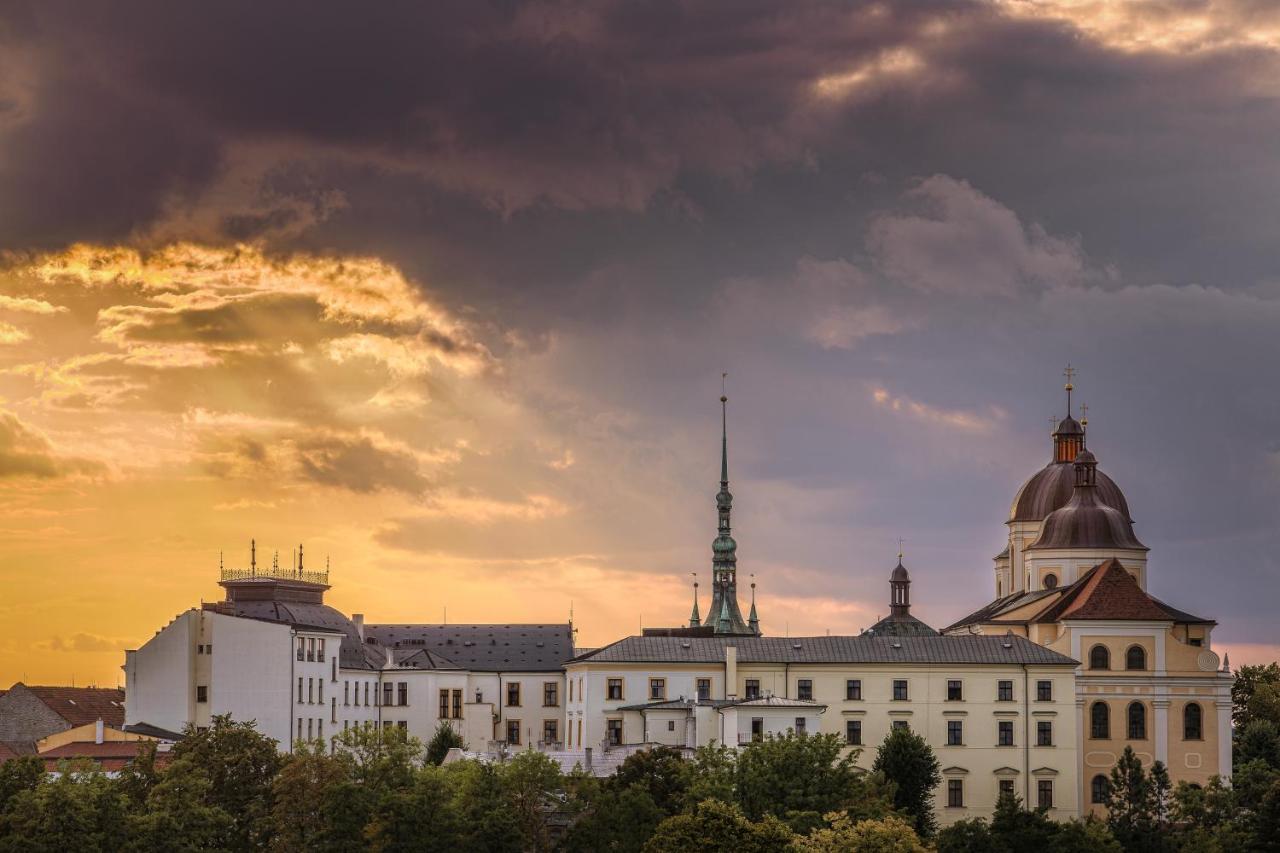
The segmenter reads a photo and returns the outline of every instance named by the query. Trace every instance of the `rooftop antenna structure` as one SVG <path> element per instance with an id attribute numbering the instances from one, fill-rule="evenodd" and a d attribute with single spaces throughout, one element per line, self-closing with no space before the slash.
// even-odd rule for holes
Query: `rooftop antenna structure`
<path id="1" fill-rule="evenodd" d="M 273 574 L 278 574 L 279 568 L 278 549 L 273 554 L 272 564 L 272 568 Z"/>
<path id="2" fill-rule="evenodd" d="M 256 575 L 256 539 L 251 539 L 251 575 Z"/>
<path id="3" fill-rule="evenodd" d="M 299 579 L 302 575 L 303 571 L 303 546 L 300 542 L 298 550 L 298 560 L 297 571 Z"/>

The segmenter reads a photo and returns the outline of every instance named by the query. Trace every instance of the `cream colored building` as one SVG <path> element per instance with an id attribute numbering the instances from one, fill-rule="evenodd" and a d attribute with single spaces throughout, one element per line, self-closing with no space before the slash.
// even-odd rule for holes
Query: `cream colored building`
<path id="1" fill-rule="evenodd" d="M 1126 746 L 1132 746 L 1145 765 L 1164 761 L 1173 780 L 1204 784 L 1214 775 L 1231 776 L 1231 675 L 1225 660 L 1212 650 L 1213 621 L 1170 606 L 1148 594 L 1148 549 L 1136 538 L 1126 499 L 1115 483 L 1098 469 L 1096 456 L 1085 447 L 1085 426 L 1067 414 L 1053 434 L 1053 460 L 1019 489 L 1009 513 L 1007 548 L 995 558 L 995 600 L 944 630 L 950 635 L 1018 635 L 1080 661 L 1075 681 L 1080 798 L 1088 811 L 1101 812 L 1110 770 Z"/>
<path id="2" fill-rule="evenodd" d="M 861 636 L 784 638 L 689 636 L 633 636 L 576 658 L 564 667 L 571 692 L 566 707 L 568 729 L 576 737 L 571 749 L 607 749 L 645 743 L 691 748 L 714 742 L 745 745 L 762 736 L 798 729 L 838 735 L 850 749 L 862 748 L 857 763 L 869 768 L 876 747 L 896 724 L 923 734 L 940 759 L 944 777 L 934 801 L 941 823 L 990 814 L 1002 789 L 1012 792 L 1064 819 L 1079 814 L 1078 739 L 1074 659 L 1019 637 Z"/>

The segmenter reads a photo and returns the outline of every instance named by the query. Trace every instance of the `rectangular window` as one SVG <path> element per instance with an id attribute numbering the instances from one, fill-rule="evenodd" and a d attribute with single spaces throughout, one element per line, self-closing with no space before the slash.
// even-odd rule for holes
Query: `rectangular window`
<path id="1" fill-rule="evenodd" d="M 519 707 L 521 704 L 521 686 L 519 682 L 512 682 L 507 684 L 507 698 L 506 705 L 509 707 Z"/>
<path id="2" fill-rule="evenodd" d="M 1012 721 L 998 721 L 998 746 L 1014 746 L 1014 726 Z"/>
<path id="3" fill-rule="evenodd" d="M 894 680 L 893 685 L 893 700 L 902 701 L 908 700 L 908 684 L 907 680 Z"/>
<path id="4" fill-rule="evenodd" d="M 300 705 L 304 700 L 303 687 L 303 677 L 299 675 L 298 679 L 297 692 L 297 701 Z"/>
<path id="5" fill-rule="evenodd" d="M 1204 644 L 1202 638 L 1192 638 L 1188 641 L 1190 646 L 1195 647 L 1200 647 Z"/>
<path id="6" fill-rule="evenodd" d="M 846 680 L 846 700 L 851 701 L 859 701 L 862 699 L 861 680 Z"/>
<path id="7" fill-rule="evenodd" d="M 323 704 L 324 700 L 324 683 L 322 679 L 317 679 L 318 696 L 317 700 L 319 704 Z"/>
<path id="8" fill-rule="evenodd" d="M 206 644 L 205 649 L 205 655 L 212 655 L 212 644 Z"/>
<path id="9" fill-rule="evenodd" d="M 1046 721 L 1037 721 L 1037 746 L 1046 747 L 1053 745 L 1052 730 L 1052 722 Z"/>
<path id="10" fill-rule="evenodd" d="M 543 742 L 547 745 L 552 745 L 558 742 L 558 720 L 544 720 L 543 727 Z"/>
<path id="11" fill-rule="evenodd" d="M 894 720 L 891 726 L 893 730 L 909 730 L 909 725 L 908 721 L 904 720 Z"/>
<path id="12" fill-rule="evenodd" d="M 401 720 L 397 722 L 397 727 L 402 738 L 406 736 L 407 734 L 408 725 L 407 721 Z"/>
<path id="13" fill-rule="evenodd" d="M 963 780 L 957 779 L 949 779 L 947 782 L 947 807 L 960 808 L 964 807 L 963 794 Z"/>
<path id="14" fill-rule="evenodd" d="M 623 679 L 619 678 L 608 678 L 606 688 L 606 699 L 617 701 L 624 699 L 623 686 Z"/>
<path id="15" fill-rule="evenodd" d="M 764 722 L 762 718 L 753 718 L 751 721 L 751 740 L 754 742 L 763 740 L 764 730 Z"/>
<path id="16" fill-rule="evenodd" d="M 463 689 L 454 689 L 452 692 L 452 707 L 453 711 L 452 716 L 457 719 L 463 718 Z"/>
<path id="17" fill-rule="evenodd" d="M 806 719 L 803 717 L 797 717 L 795 720 L 795 733 L 799 735 L 805 734 L 807 729 L 806 724 Z"/>
<path id="18" fill-rule="evenodd" d="M 337 679 L 337 670 L 338 660 L 336 657 L 331 660 L 331 680 L 336 683 Z"/>
<path id="19" fill-rule="evenodd" d="M 313 722 L 314 722 L 312 718 L 307 718 L 307 740 L 313 740 Z"/>
<path id="20" fill-rule="evenodd" d="M 745 699 L 750 700 L 761 698 L 760 693 L 760 683 L 758 679 L 746 679 L 745 684 Z"/>
<path id="21" fill-rule="evenodd" d="M 1010 779 L 1000 779 L 998 785 L 998 797 L 1001 798 L 1015 796 L 1014 781 Z"/>
<path id="22" fill-rule="evenodd" d="M 344 706 L 349 706 L 350 702 L 350 691 L 349 689 L 350 685 L 349 681 L 343 681 L 344 693 Z"/>
<path id="23" fill-rule="evenodd" d="M 337 720 L 336 703 L 336 696 L 331 699 L 331 722 L 336 724 Z"/>
<path id="24" fill-rule="evenodd" d="M 848 720 L 846 723 L 846 743 L 849 745 L 862 745 L 862 724 L 860 720 Z"/>
<path id="25" fill-rule="evenodd" d="M 370 704 L 370 698 L 369 694 L 370 690 L 370 682 L 364 682 L 364 705 L 367 706 Z"/>
<path id="26" fill-rule="evenodd" d="M 314 700 L 314 679 L 308 676 L 307 683 L 307 704 L 313 704 Z"/>
<path id="27" fill-rule="evenodd" d="M 614 746 L 621 745 L 623 732 L 622 729 L 623 724 L 621 719 L 608 719 L 606 722 L 607 740 L 608 744 Z"/>
<path id="28" fill-rule="evenodd" d="M 200 643 L 197 647 L 197 654 L 199 655 L 203 655 L 204 653 L 204 645 Z"/>
<path id="29" fill-rule="evenodd" d="M 675 720 L 668 720 L 667 727 L 668 732 L 675 732 Z"/>
<path id="30" fill-rule="evenodd" d="M 397 703 L 402 706 L 408 705 L 408 683 L 404 682 L 399 682 L 397 685 Z"/>
<path id="31" fill-rule="evenodd" d="M 1052 682 L 1048 680 L 1042 680 L 1037 682 L 1037 701 L 1045 702 L 1052 701 Z"/>
<path id="32" fill-rule="evenodd" d="M 441 689 L 439 692 L 439 710 L 438 715 L 440 719 L 445 719 L 449 717 L 450 705 L 450 691 L 447 689 Z"/>
<path id="33" fill-rule="evenodd" d="M 710 699 L 711 685 L 711 679 L 707 678 L 700 678 L 696 680 L 697 699 L 705 701 Z"/>
<path id="34" fill-rule="evenodd" d="M 519 745 L 521 742 L 520 720 L 507 720 L 506 725 L 507 743 L 510 745 Z"/>
<path id="35" fill-rule="evenodd" d="M 1037 783 L 1037 808 L 1048 809 L 1053 807 L 1053 784 L 1052 780 L 1039 780 Z"/>
<path id="36" fill-rule="evenodd" d="M 301 742 L 302 738 L 302 719 L 297 717 L 297 729 L 296 740 Z"/>
<path id="37" fill-rule="evenodd" d="M 998 693 L 997 700 L 1002 702 L 1009 701 L 1013 701 L 1013 682 L 1010 680 L 1002 680 L 998 682 Z"/>
<path id="38" fill-rule="evenodd" d="M 315 657 L 315 638 L 308 638 L 307 643 L 307 654 L 306 656 L 308 661 L 314 661 Z"/>
<path id="39" fill-rule="evenodd" d="M 962 701 L 962 682 L 958 680 L 949 680 L 947 683 L 947 701 Z"/>
<path id="40" fill-rule="evenodd" d="M 574 698 L 574 680 L 569 678 L 568 683 L 568 701 L 573 704 Z"/>
<path id="41" fill-rule="evenodd" d="M 323 740 L 324 736 L 324 722 L 322 718 L 317 719 L 317 740 Z"/>
<path id="42" fill-rule="evenodd" d="M 394 685 L 390 682 L 383 683 L 383 697 L 382 704 L 385 706 L 391 706 L 393 703 L 393 699 Z"/>
<path id="43" fill-rule="evenodd" d="M 298 661 L 303 661 L 305 656 L 305 639 L 300 637 L 297 640 L 297 652 L 296 656 Z M 300 731 L 301 722 L 299 719 L 299 729 Z"/>
<path id="44" fill-rule="evenodd" d="M 559 704 L 558 687 L 558 682 L 544 682 L 544 699 L 543 703 L 544 707 L 557 707 Z"/>
<path id="45" fill-rule="evenodd" d="M 963 723 L 959 720 L 947 720 L 947 746 L 958 746 L 963 744 Z"/>
<path id="46" fill-rule="evenodd" d="M 317 661 L 321 662 L 325 662 L 325 638 L 320 638 L 317 642 Z"/>
<path id="47" fill-rule="evenodd" d="M 649 695 L 651 701 L 658 700 L 665 700 L 666 696 L 666 683 L 664 678 L 651 678 L 649 681 Z"/>
<path id="48" fill-rule="evenodd" d="M 199 703 L 206 703 L 208 698 L 208 687 L 205 685 L 198 685 L 196 688 L 196 701 Z"/>
<path id="49" fill-rule="evenodd" d="M 797 683 L 797 698 L 801 700 L 813 700 L 813 687 L 811 679 L 799 679 Z"/>

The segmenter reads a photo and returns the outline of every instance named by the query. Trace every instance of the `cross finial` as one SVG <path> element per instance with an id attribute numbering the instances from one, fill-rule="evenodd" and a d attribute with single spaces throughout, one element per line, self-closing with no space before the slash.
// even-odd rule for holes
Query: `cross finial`
<path id="1" fill-rule="evenodd" d="M 1071 402 L 1071 394 L 1074 389 L 1073 380 L 1078 371 L 1068 364 L 1062 373 L 1066 378 L 1065 389 L 1067 392 L 1067 414 L 1070 418 L 1072 409 Z"/>
<path id="2" fill-rule="evenodd" d="M 904 555 L 904 551 L 903 547 L 906 540 L 899 536 L 897 540 L 898 546 L 898 560 L 900 564 L 902 560 Z"/>
<path id="3" fill-rule="evenodd" d="M 726 382 L 728 374 L 727 372 L 722 372 L 722 398 L 726 393 Z"/>

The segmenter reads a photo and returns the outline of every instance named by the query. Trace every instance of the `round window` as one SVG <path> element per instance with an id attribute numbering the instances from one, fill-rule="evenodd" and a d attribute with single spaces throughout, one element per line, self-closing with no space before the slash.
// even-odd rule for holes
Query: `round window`
<path id="1" fill-rule="evenodd" d="M 1054 574 L 1051 573 L 1046 575 L 1043 580 L 1043 586 L 1047 589 L 1054 589 L 1058 584 L 1058 577 Z"/>

